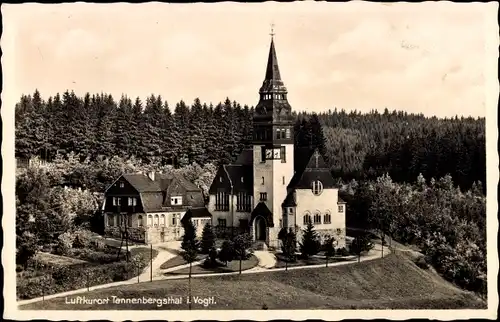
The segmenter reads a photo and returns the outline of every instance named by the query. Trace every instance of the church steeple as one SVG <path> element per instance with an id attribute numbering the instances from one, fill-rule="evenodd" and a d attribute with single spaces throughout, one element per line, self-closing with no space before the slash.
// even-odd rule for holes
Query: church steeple
<path id="1" fill-rule="evenodd" d="M 275 46 L 274 35 L 273 29 L 271 35 L 271 40 L 268 57 L 265 76 L 264 80 L 260 88 L 259 93 L 260 98 L 255 110 L 254 119 L 254 141 L 264 143 L 277 143 L 276 139 L 284 143 L 283 140 L 289 141 L 294 139 L 288 135 L 272 135 L 277 131 L 279 132 L 284 131 L 288 134 L 293 130 L 288 128 L 293 124 L 293 117 L 291 113 L 291 107 L 287 99 L 288 91 L 281 78 Z"/>

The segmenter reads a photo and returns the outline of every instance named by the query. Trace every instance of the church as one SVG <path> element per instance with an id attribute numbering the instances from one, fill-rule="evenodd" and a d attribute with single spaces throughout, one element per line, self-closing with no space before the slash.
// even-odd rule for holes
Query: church
<path id="1" fill-rule="evenodd" d="M 313 223 L 315 230 L 323 241 L 326 236 L 335 237 L 335 248 L 345 247 L 345 232 L 346 205 L 338 195 L 339 188 L 335 183 L 329 168 L 318 151 L 307 148 L 294 148 L 294 118 L 287 96 L 288 92 L 281 78 L 273 37 L 271 41 L 265 77 L 259 92 L 259 101 L 254 111 L 252 148 L 243 150 L 234 163 L 220 166 L 209 190 L 208 210 L 212 216 L 212 222 L 216 232 L 239 231 L 249 232 L 253 239 L 263 247 L 279 247 L 278 234 L 282 228 L 292 228 L 296 233 L 299 242 L 302 232 L 309 222 Z"/>

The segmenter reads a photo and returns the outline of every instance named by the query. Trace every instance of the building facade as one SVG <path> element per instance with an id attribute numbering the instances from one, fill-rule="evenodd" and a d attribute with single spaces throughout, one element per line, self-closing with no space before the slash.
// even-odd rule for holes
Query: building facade
<path id="1" fill-rule="evenodd" d="M 294 118 L 287 96 L 288 92 L 281 78 L 273 39 L 272 38 L 268 59 L 265 78 L 259 92 L 260 99 L 255 109 L 253 120 L 253 137 L 252 148 L 242 152 L 234 164 L 220 166 L 209 191 L 209 200 L 208 209 L 212 216 L 212 220 L 216 230 L 249 231 L 255 240 L 274 247 L 278 246 L 278 233 L 283 228 L 291 228 L 295 230 L 299 239 L 304 227 L 311 221 L 322 238 L 327 235 L 335 236 L 337 247 L 345 246 L 345 204 L 338 196 L 338 191 L 328 167 L 319 153 L 308 148 L 294 149 Z"/>
<path id="2" fill-rule="evenodd" d="M 122 238 L 123 234 L 129 234 L 127 239 L 150 244 L 182 239 L 183 234 L 182 221 L 189 219 L 193 222 L 200 236 L 205 223 L 211 223 L 211 215 L 205 207 L 203 193 L 198 187 L 179 175 L 156 174 L 153 172 L 148 174 L 123 174 L 112 184 L 106 189 L 103 209 L 105 224 L 105 235 L 117 238 Z"/>

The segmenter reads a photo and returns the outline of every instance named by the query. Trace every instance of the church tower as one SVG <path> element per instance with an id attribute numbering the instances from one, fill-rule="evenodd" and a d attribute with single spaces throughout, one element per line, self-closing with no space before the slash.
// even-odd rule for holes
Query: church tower
<path id="1" fill-rule="evenodd" d="M 274 34 L 271 32 L 271 41 L 265 77 L 259 92 L 259 101 L 255 108 L 253 119 L 253 146 L 254 202 L 255 211 L 252 217 L 254 236 L 256 240 L 261 240 L 273 245 L 277 242 L 277 236 L 284 219 L 283 217 L 282 204 L 287 195 L 287 186 L 294 174 L 294 147 L 293 118 L 290 104 L 287 99 L 288 92 L 281 78 L 274 42 Z M 263 235 L 264 223 L 254 219 L 259 216 L 259 209 L 262 214 L 260 217 L 265 218 L 265 236 Z M 267 211 L 267 216 L 262 213 Z"/>

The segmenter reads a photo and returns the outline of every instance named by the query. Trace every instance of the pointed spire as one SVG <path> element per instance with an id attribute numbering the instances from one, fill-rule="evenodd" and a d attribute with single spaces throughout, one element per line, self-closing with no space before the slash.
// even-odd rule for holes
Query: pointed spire
<path id="1" fill-rule="evenodd" d="M 271 42 L 266 72 L 265 80 L 274 80 L 281 81 L 281 78 L 279 70 L 277 58 L 274 43 L 274 30 L 272 27 L 271 36 Z"/>

